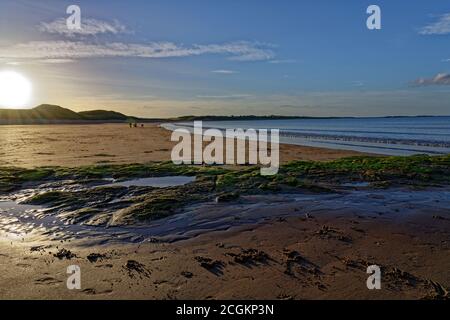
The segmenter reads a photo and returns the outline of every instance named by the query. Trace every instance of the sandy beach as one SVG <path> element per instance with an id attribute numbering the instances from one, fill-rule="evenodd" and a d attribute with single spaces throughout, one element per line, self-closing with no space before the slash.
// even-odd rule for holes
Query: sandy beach
<path id="1" fill-rule="evenodd" d="M 365 170 L 351 177 L 350 183 L 342 183 L 345 177 L 339 168 L 327 173 L 314 168 L 303 178 L 308 184 L 291 184 L 292 172 L 268 184 L 260 184 L 255 195 L 246 187 L 247 179 L 226 184 L 223 190 L 240 187 L 240 195 L 228 199 L 229 193 L 218 193 L 225 201 L 215 199 L 219 182 L 240 174 L 198 173 L 196 181 L 189 185 L 165 189 L 104 187 L 95 185 L 96 181 L 80 177 L 77 170 L 75 176 L 99 189 L 81 188 L 72 181 L 71 170 L 46 173 L 47 179 L 39 172 L 37 180 L 15 184 L 10 191 L 2 193 L 3 206 L 0 221 L 0 297 L 4 299 L 343 299 L 448 299 L 450 283 L 450 191 L 447 185 L 409 183 L 429 178 L 402 172 L 401 180 L 388 170 Z M 0 126 L 1 165 L 28 168 L 43 166 L 81 167 L 96 164 L 116 165 L 125 164 L 169 160 L 172 145 L 169 132 L 154 125 L 130 129 L 126 124 L 87 125 Z M 299 159 L 327 161 L 360 154 L 354 152 L 282 145 L 280 155 L 281 163 Z M 382 290 L 367 290 L 368 265 L 378 265 L 382 271 Z M 81 290 L 69 290 L 66 285 L 68 265 L 78 265 L 81 270 Z M 140 214 L 141 209 L 154 215 L 153 207 L 161 206 L 161 198 L 163 213 L 160 218 L 148 220 L 120 220 L 124 214 Z M 5 181 L 14 175 L 35 177 L 35 171 L 6 171 L 1 178 Z M 26 208 L 7 208 L 8 203 L 21 202 L 40 206 Z M 170 214 L 165 214 L 177 200 L 179 208 Z M 369 179 L 370 183 L 352 181 L 360 178 Z M 62 175 L 69 175 L 60 181 L 51 180 Z"/>
<path id="2" fill-rule="evenodd" d="M 64 166 L 69 167 L 85 165 L 104 164 L 143 163 L 151 161 L 169 161 L 172 148 L 176 143 L 170 141 L 171 132 L 160 127 L 156 124 L 145 124 L 144 128 L 130 128 L 125 124 L 65 125 L 37 125 L 15 126 L 0 126 L 0 166 L 38 167 L 43 166 Z M 284 163 L 294 160 L 331 160 L 346 156 L 362 155 L 357 152 L 298 146 L 281 144 L 280 149 L 280 161 Z"/>

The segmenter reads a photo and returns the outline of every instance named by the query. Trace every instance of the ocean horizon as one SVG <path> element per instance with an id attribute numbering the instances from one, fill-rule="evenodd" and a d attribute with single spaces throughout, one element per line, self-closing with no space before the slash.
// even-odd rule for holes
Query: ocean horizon
<path id="1" fill-rule="evenodd" d="M 306 146 L 348 150 L 386 155 L 411 155 L 418 154 L 441 155 L 450 153 L 450 116 L 417 116 L 415 117 L 378 117 L 356 118 L 308 118 L 273 120 L 255 120 L 203 121 L 203 129 L 216 128 L 222 130 L 237 128 L 250 129 L 280 129 L 280 143 Z M 193 122 L 177 122 L 179 123 L 162 124 L 164 128 L 171 130 L 182 127 L 189 128 L 193 127 Z"/>

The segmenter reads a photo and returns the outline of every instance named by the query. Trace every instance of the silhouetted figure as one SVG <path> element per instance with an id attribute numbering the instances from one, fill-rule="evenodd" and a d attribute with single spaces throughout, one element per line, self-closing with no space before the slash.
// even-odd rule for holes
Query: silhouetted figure
<path id="1" fill-rule="evenodd" d="M 145 127 L 144 126 L 144 124 L 141 124 L 141 128 Z"/>

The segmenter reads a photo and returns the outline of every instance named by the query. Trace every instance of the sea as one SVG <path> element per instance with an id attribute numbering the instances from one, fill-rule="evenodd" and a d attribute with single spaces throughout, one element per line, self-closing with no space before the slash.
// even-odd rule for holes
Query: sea
<path id="1" fill-rule="evenodd" d="M 365 152 L 387 155 L 403 155 L 424 154 L 435 155 L 450 154 L 450 116 L 418 116 L 416 117 L 390 117 L 368 118 L 308 118 L 273 120 L 241 120 L 219 121 L 202 121 L 203 129 L 214 128 L 223 130 L 233 128 L 252 129 L 280 129 L 280 142 L 288 144 Z M 182 127 L 192 128 L 194 122 L 180 122 L 161 125 L 170 130 Z"/>

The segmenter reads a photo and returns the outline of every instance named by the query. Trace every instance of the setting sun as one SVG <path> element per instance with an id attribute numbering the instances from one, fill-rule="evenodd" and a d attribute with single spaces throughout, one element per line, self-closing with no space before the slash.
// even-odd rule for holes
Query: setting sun
<path id="1" fill-rule="evenodd" d="M 31 82 L 25 77 L 19 73 L 12 71 L 0 71 L 0 106 L 8 108 L 17 107 L 23 107 L 29 100 L 31 95 L 32 87 Z"/>

